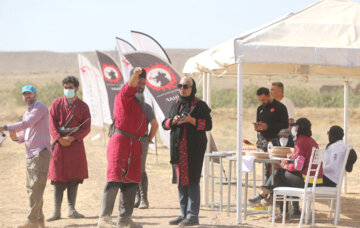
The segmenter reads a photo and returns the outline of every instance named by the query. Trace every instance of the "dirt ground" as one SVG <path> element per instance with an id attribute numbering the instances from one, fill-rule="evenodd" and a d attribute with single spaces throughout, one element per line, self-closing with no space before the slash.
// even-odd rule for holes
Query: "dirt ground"
<path id="1" fill-rule="evenodd" d="M 46 227 L 96 227 L 100 208 L 101 200 L 106 179 L 106 139 L 91 141 L 92 137 L 98 134 L 103 134 L 101 129 L 93 128 L 86 140 L 86 147 L 89 173 L 89 177 L 79 188 L 76 207 L 78 211 L 84 214 L 87 218 L 77 220 L 67 218 L 67 201 L 65 193 L 62 208 L 62 220 L 46 223 Z M 133 216 L 134 221 L 138 222 L 145 227 L 169 227 L 168 221 L 179 215 L 178 195 L 176 185 L 170 184 L 171 178 L 171 168 L 169 164 L 169 150 L 160 144 L 156 155 L 154 151 L 149 151 L 147 166 L 149 181 L 149 193 L 150 209 L 145 210 L 135 209 Z M 28 202 L 25 184 L 25 146 L 14 143 L 7 139 L 0 147 L 0 227 L 12 227 L 25 221 L 28 209 Z M 266 213 L 249 215 L 239 226 L 236 222 L 236 215 L 234 206 L 228 216 L 225 207 L 222 212 L 203 205 L 200 211 L 200 227 L 267 227 L 272 225 Z M 358 160 L 353 172 L 348 175 L 348 194 L 342 196 L 342 205 L 341 220 L 338 227 L 360 227 L 360 164 Z M 220 150 L 236 150 L 236 113 L 234 109 L 219 109 L 213 111 L 213 117 L 214 127 L 212 132 Z M 326 146 L 326 131 L 330 125 L 342 118 L 336 115 L 341 115 L 337 109 L 328 109 L 317 113 L 315 109 L 297 109 L 296 116 L 310 116 L 313 123 L 314 138 L 319 142 L 320 146 Z M 316 207 L 316 227 L 334 227 L 329 219 L 327 202 L 317 202 Z M 251 125 L 254 109 L 244 110 L 244 124 L 243 128 L 244 134 L 249 140 L 253 141 L 255 137 Z M 49 216 L 53 208 L 53 189 L 48 181 L 44 195 L 44 205 L 43 209 L 45 216 Z M 359 135 L 358 128 L 350 128 L 351 135 L 350 140 L 355 147 L 360 148 L 357 140 Z M 358 110 L 351 110 L 351 126 L 359 126 L 357 116 Z M 284 225 L 275 224 L 280 227 L 296 227 L 299 219 L 293 218 Z M 261 185 L 261 177 L 260 166 L 257 166 L 257 186 Z M 215 185 L 215 201 L 219 200 L 219 186 Z M 118 213 L 118 207 L 116 202 L 113 214 L 114 222 Z M 227 189 L 225 186 L 223 192 L 224 202 L 227 196 Z M 228 175 L 227 163 L 224 163 L 225 176 Z M 25 110 L 21 108 L 16 110 L 16 114 L 20 114 Z M 12 121 L 16 118 L 7 113 L 8 118 Z M 322 113 L 328 113 L 328 118 L 324 119 Z M 235 201 L 234 186 L 231 197 Z M 253 191 L 249 188 L 249 198 Z M 215 176 L 219 178 L 219 173 L 215 172 Z"/>

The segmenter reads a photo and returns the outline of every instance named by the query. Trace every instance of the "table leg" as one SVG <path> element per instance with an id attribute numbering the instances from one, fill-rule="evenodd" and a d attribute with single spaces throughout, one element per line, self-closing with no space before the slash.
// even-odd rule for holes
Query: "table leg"
<path id="1" fill-rule="evenodd" d="M 272 170 L 271 179 L 271 183 L 273 187 L 274 184 L 274 163 L 271 163 L 271 172 Z"/>
<path id="2" fill-rule="evenodd" d="M 232 168 L 232 162 L 233 161 L 229 160 L 229 170 L 228 185 L 228 191 L 227 206 L 227 215 L 229 216 L 230 209 L 231 197 L 231 184 Z"/>
<path id="3" fill-rule="evenodd" d="M 222 158 L 221 156 L 219 157 L 220 169 L 219 175 L 220 181 L 220 201 L 219 210 L 222 211 L 222 195 L 223 197 L 222 190 Z"/>
<path id="4" fill-rule="evenodd" d="M 245 186 L 244 201 L 244 220 L 246 220 L 247 214 L 247 200 L 248 184 L 248 172 L 246 172 L 245 175 Z"/>
<path id="5" fill-rule="evenodd" d="M 253 194 L 255 197 L 256 193 L 256 164 L 254 161 L 253 170 Z"/>
<path id="6" fill-rule="evenodd" d="M 211 161 L 211 208 L 214 209 L 214 170 L 213 159 L 214 158 L 210 157 Z"/>

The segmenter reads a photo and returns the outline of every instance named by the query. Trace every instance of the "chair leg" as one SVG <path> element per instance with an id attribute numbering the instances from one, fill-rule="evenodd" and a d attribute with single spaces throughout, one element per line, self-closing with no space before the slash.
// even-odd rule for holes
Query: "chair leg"
<path id="1" fill-rule="evenodd" d="M 285 224 L 286 210 L 286 201 L 287 197 L 288 196 L 284 195 L 283 206 L 283 213 L 282 220 L 282 224 Z"/>
<path id="2" fill-rule="evenodd" d="M 338 225 L 338 221 L 340 220 L 340 216 L 341 204 L 341 200 L 340 196 L 338 197 L 337 198 L 335 204 L 336 204 L 335 207 L 336 207 L 335 212 L 334 218 L 335 217 L 334 221 L 334 225 L 338 226 L 336 225 Z"/>
<path id="3" fill-rule="evenodd" d="M 306 200 L 306 209 L 305 220 L 305 224 L 308 224 L 309 218 L 309 214 L 310 204 L 311 204 L 307 198 Z"/>
<path id="4" fill-rule="evenodd" d="M 329 213 L 330 220 L 332 220 L 333 210 L 333 205 L 334 203 L 332 198 L 330 201 L 330 215 Z"/>
<path id="5" fill-rule="evenodd" d="M 307 205 L 305 204 L 307 204 L 305 199 L 303 199 L 303 206 L 302 204 L 303 209 L 301 210 L 301 214 L 299 224 L 299 228 L 301 228 L 304 217 L 305 212 Z"/>
<path id="6" fill-rule="evenodd" d="M 315 224 L 315 199 L 313 199 L 312 202 L 312 226 L 316 225 Z"/>
<path id="7" fill-rule="evenodd" d="M 276 224 L 275 223 L 275 216 L 276 202 L 276 196 L 277 198 L 275 191 L 273 194 L 273 201 L 272 216 L 272 225 Z"/>

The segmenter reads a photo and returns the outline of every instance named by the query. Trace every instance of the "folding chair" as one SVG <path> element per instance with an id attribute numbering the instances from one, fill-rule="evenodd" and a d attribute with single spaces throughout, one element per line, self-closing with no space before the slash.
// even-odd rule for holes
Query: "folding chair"
<path id="1" fill-rule="evenodd" d="M 336 187 L 328 187 L 322 186 L 316 187 L 315 192 L 315 200 L 318 199 L 329 199 L 331 200 L 330 209 L 330 219 L 332 219 L 333 210 L 334 202 L 335 200 L 335 208 L 334 225 L 337 225 L 339 220 L 340 220 L 341 200 L 341 187 L 345 172 L 345 168 L 350 151 L 353 148 L 349 146 L 345 153 L 344 160 L 341 168 L 341 172 L 339 178 L 338 183 Z"/>
<path id="2" fill-rule="evenodd" d="M 286 187 L 278 187 L 273 189 L 273 199 L 272 222 L 273 226 L 275 222 L 275 209 L 277 200 L 283 201 L 283 209 L 282 224 L 285 224 L 286 210 L 286 201 L 298 201 L 303 200 L 303 207 L 300 219 L 299 226 L 300 227 L 302 226 L 302 222 L 304 217 L 305 209 L 306 211 L 306 215 L 305 224 L 308 220 L 309 209 L 309 205 L 313 207 L 312 212 L 313 212 L 312 217 L 312 225 L 314 225 L 315 219 L 314 221 L 315 211 L 315 203 L 314 196 L 316 184 L 317 179 L 321 164 L 323 158 L 324 150 L 320 150 L 314 147 L 312 151 L 309 164 L 304 188 Z M 313 179 L 313 186 L 308 188 L 309 179 Z M 300 198 L 293 198 L 298 196 Z M 287 198 L 291 196 L 292 198 Z"/>

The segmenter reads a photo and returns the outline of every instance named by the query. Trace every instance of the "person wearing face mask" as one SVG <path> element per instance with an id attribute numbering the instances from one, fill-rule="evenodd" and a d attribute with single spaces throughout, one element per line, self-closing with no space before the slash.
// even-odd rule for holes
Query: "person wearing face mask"
<path id="1" fill-rule="evenodd" d="M 278 133 L 279 139 L 279 145 L 282 147 L 292 147 L 292 148 L 294 147 L 294 143 L 292 139 L 292 134 L 290 130 L 286 128 L 287 129 L 284 129 L 280 130 L 279 135 Z"/>
<path id="2" fill-rule="evenodd" d="M 292 187 L 303 188 L 304 186 L 309 163 L 313 147 L 318 148 L 318 145 L 314 139 L 312 138 L 311 123 L 308 119 L 304 118 L 299 118 L 295 123 L 291 124 L 293 128 L 294 135 L 296 139 L 294 149 L 294 154 L 289 154 L 287 159 L 282 159 L 281 164 L 281 168 L 275 170 L 274 175 L 274 183 L 275 184 L 271 185 L 271 178 L 269 178 L 264 186 L 262 186 L 262 191 L 256 196 L 248 200 L 253 204 L 258 203 L 272 193 L 272 189 L 278 187 L 282 186 L 287 187 Z M 320 168 L 317 181 L 317 184 L 322 184 L 323 180 L 323 170 L 324 169 Z M 309 183 L 312 184 L 314 180 L 309 180 Z M 294 211 L 299 209 L 294 206 Z M 300 214 L 297 211 L 296 214 Z M 279 208 L 282 209 L 282 206 Z"/>
<path id="3" fill-rule="evenodd" d="M 64 90 L 64 96 L 53 101 L 50 110 L 50 132 L 53 142 L 53 155 L 50 164 L 48 177 L 51 181 L 54 188 L 54 211 L 47 219 L 47 221 L 52 221 L 60 219 L 61 215 L 61 206 L 64 190 L 67 189 L 68 209 L 68 217 L 73 218 L 82 218 L 85 216 L 76 211 L 75 206 L 78 188 L 78 185 L 88 178 L 88 172 L 86 156 L 84 144 L 84 139 L 90 131 L 91 124 L 91 120 L 89 108 L 87 104 L 77 97 L 77 93 L 79 86 L 79 82 L 77 78 L 73 76 L 68 76 L 63 79 L 62 83 Z"/>

